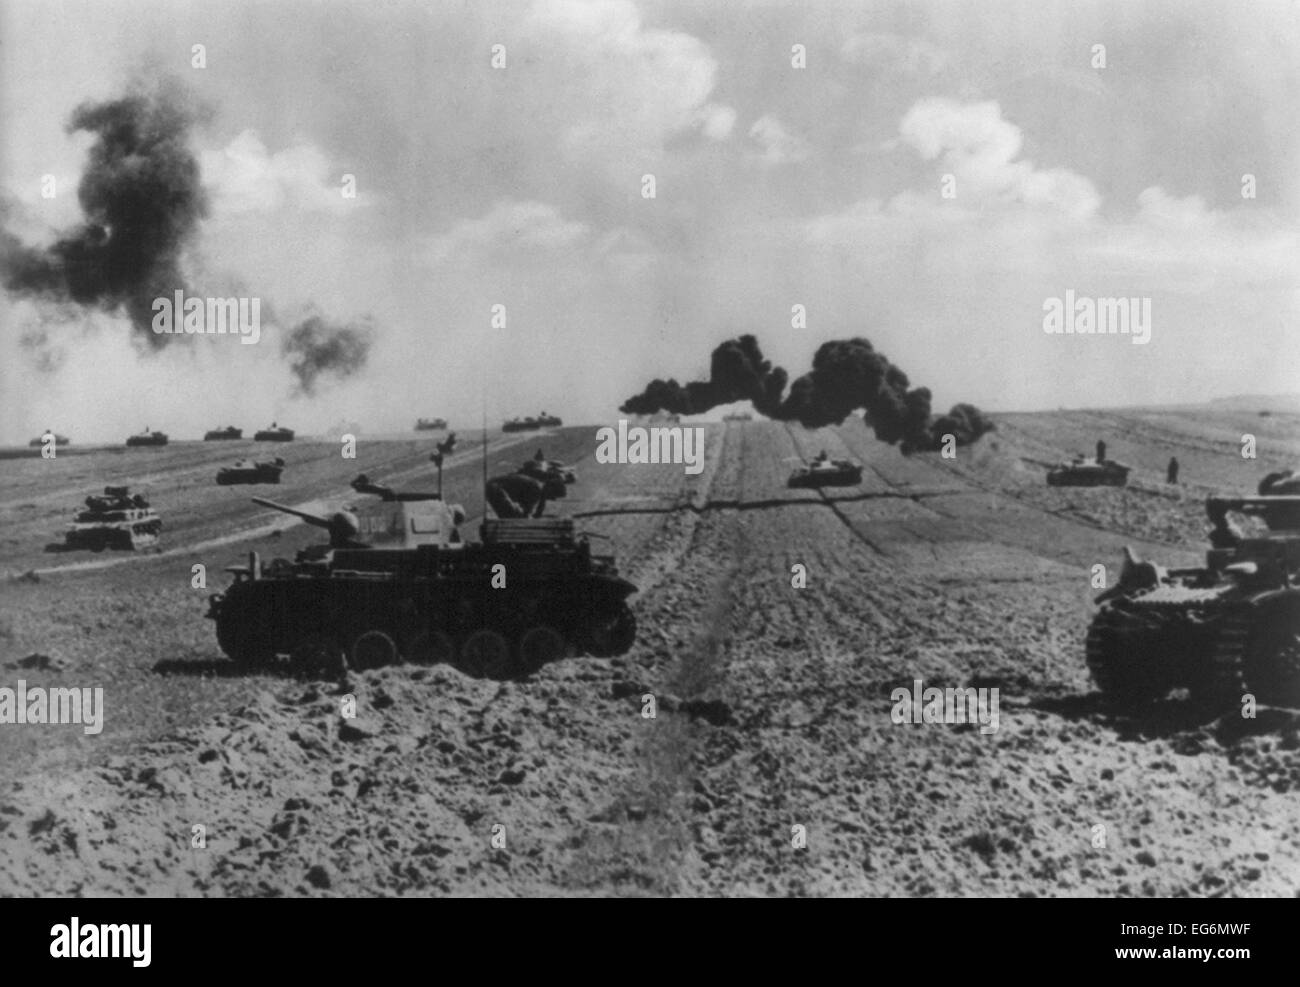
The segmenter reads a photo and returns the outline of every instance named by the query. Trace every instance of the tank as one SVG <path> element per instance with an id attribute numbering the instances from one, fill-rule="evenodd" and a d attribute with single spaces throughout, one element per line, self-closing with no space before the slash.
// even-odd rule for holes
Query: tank
<path id="1" fill-rule="evenodd" d="M 1100 486 L 1104 485 L 1125 486 L 1131 468 L 1118 462 L 1109 459 L 1100 461 L 1092 457 L 1076 456 L 1072 461 L 1059 463 L 1047 472 L 1047 484 L 1051 486 Z"/>
<path id="2" fill-rule="evenodd" d="M 539 429 L 550 427 L 556 427 L 562 425 L 562 421 L 559 417 L 549 415 L 544 411 L 537 417 L 512 418 L 504 422 L 502 427 L 504 432 L 514 432 Z"/>
<path id="3" fill-rule="evenodd" d="M 42 435 L 29 441 L 29 447 L 36 448 L 44 445 L 45 435 L 54 434 L 55 447 L 64 447 L 70 445 L 70 440 L 68 437 L 52 433 L 48 431 Z"/>
<path id="4" fill-rule="evenodd" d="M 294 561 L 278 559 L 266 565 L 252 552 L 246 565 L 229 568 L 235 580 L 224 592 L 211 596 L 207 617 L 215 622 L 218 643 L 228 657 L 247 664 L 270 662 L 283 654 L 298 668 L 324 674 L 398 661 L 451 661 L 473 676 L 499 678 L 526 675 L 574 650 L 604 657 L 625 653 L 635 641 L 636 623 L 627 599 L 637 588 L 619 575 L 614 556 L 594 552 L 589 537 L 576 531 L 571 518 L 485 519 L 477 543 L 465 543 L 458 532 L 465 512 L 432 493 L 399 493 L 372 483 L 363 475 L 353 482 L 354 490 L 377 497 L 326 517 L 258 498 L 254 502 L 299 518 L 328 532 L 329 543 L 302 550 Z"/>
<path id="5" fill-rule="evenodd" d="M 254 441 L 268 441 L 285 442 L 294 440 L 295 435 L 294 430 L 278 426 L 274 421 L 269 428 L 257 431 L 254 436 Z"/>
<path id="6" fill-rule="evenodd" d="M 1087 634 L 1086 659 L 1092 678 L 1105 699 L 1117 707 L 1134 708 L 1159 700 L 1175 689 L 1186 689 L 1192 701 L 1215 709 L 1240 709 L 1244 693 L 1250 692 L 1260 704 L 1300 707 L 1300 495 L 1207 498 L 1206 509 L 1213 526 L 1204 567 L 1178 569 L 1142 561 L 1126 546 L 1123 567 L 1116 583 L 1096 598 L 1098 608 Z M 1247 538 L 1228 516 L 1233 512 L 1262 519 L 1267 531 Z"/>
<path id="7" fill-rule="evenodd" d="M 524 461 L 518 471 L 543 481 L 553 478 L 557 478 L 567 485 L 573 485 L 576 481 L 576 470 L 559 461 L 546 459 L 542 450 L 539 449 L 533 458 Z"/>
<path id="8" fill-rule="evenodd" d="M 91 495 L 84 499 L 86 509 L 78 513 L 74 521 L 66 530 L 65 540 L 69 549 L 89 549 L 97 552 L 109 548 L 133 550 L 157 543 L 162 521 L 142 495 L 131 495 L 127 486 L 105 486 L 103 495 Z"/>
<path id="9" fill-rule="evenodd" d="M 204 441 L 237 440 L 242 439 L 242 430 L 233 426 L 228 426 L 224 428 L 211 430 L 205 433 L 204 437 Z"/>
<path id="10" fill-rule="evenodd" d="M 788 478 L 787 486 L 791 488 L 818 488 L 826 486 L 851 486 L 861 482 L 862 474 L 862 466 L 851 461 L 830 459 L 823 454 L 805 465 L 794 470 Z"/>
<path id="11" fill-rule="evenodd" d="M 280 456 L 270 460 L 258 460 L 240 459 L 234 465 L 220 468 L 216 475 L 216 482 L 220 485 L 249 484 L 279 484 L 286 463 Z"/>
<path id="12" fill-rule="evenodd" d="M 130 436 L 126 441 L 126 447 L 132 447 L 164 446 L 168 444 L 168 435 L 160 431 L 150 431 L 146 428 L 142 433 Z"/>
<path id="13" fill-rule="evenodd" d="M 432 430 L 442 430 L 447 428 L 447 420 L 442 418 L 419 418 L 415 425 L 415 431 Z"/>

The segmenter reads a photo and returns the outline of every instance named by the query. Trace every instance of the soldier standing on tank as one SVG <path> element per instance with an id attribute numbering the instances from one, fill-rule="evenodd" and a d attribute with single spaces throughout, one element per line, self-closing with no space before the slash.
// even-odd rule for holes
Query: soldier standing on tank
<path id="1" fill-rule="evenodd" d="M 1099 439 L 1096 444 L 1096 461 L 1100 463 L 1104 462 L 1106 457 L 1106 444 L 1104 440 Z"/>
<path id="2" fill-rule="evenodd" d="M 1178 484 L 1179 463 L 1176 457 L 1171 457 L 1168 464 L 1167 471 L 1167 484 Z"/>

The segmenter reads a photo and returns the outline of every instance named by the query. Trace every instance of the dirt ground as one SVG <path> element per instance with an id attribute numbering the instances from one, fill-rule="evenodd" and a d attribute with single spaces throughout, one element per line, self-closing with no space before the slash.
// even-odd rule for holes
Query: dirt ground
<path id="1" fill-rule="evenodd" d="M 412 489 L 433 484 L 430 438 L 360 443 L 357 460 L 342 460 L 338 445 L 301 441 L 273 449 L 289 461 L 281 487 L 216 487 L 216 467 L 255 450 L 252 443 L 176 443 L 166 448 L 0 461 L 0 685 L 103 687 L 104 731 L 90 737 L 78 725 L 0 725 L 0 893 L 22 895 L 620 895 L 1295 896 L 1300 890 L 1300 712 L 1263 708 L 1256 719 L 1200 717 L 1175 696 L 1138 721 L 1105 712 L 1089 683 L 1083 652 L 1097 562 L 1116 573 L 1123 545 L 1172 565 L 1195 565 L 1205 550 L 1204 496 L 1252 492 L 1265 472 L 1300 464 L 1300 415 L 1211 407 L 1002 415 L 996 431 L 948 461 L 937 454 L 906 456 L 874 440 L 860 421 L 812 432 L 760 420 L 707 426 L 706 470 L 692 477 L 677 465 L 598 464 L 595 427 L 490 438 L 489 471 L 499 474 L 536 450 L 576 465 L 580 478 L 557 510 L 609 539 L 624 575 L 637 585 L 638 643 L 622 658 L 569 657 L 517 682 L 474 679 L 449 666 L 395 665 L 332 682 L 238 671 L 218 650 L 205 602 L 250 551 L 289 557 L 321 533 L 249 502 L 252 495 L 333 510 L 357 471 Z M 143 553 L 48 552 L 84 496 L 111 482 L 145 491 L 165 521 L 160 545 Z M 931 685 L 999 688 L 999 725 L 894 723 L 892 690 Z M 1127 489 L 1047 488 L 1044 466 L 1094 445 L 1134 468 Z M 822 449 L 866 464 L 862 484 L 821 493 L 784 487 L 792 458 Z M 447 497 L 480 514 L 478 450 L 467 439 L 445 471 Z M 1163 483 L 1168 456 L 1180 458 L 1183 484 Z M 1242 434 L 1257 436 L 1257 459 L 1242 458 Z M 193 564 L 207 566 L 207 589 L 191 587 Z M 357 718 L 339 716 L 344 694 L 357 697 Z"/>

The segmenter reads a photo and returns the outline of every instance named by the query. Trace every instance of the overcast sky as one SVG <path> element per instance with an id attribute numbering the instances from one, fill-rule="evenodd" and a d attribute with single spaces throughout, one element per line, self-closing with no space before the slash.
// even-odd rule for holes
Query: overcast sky
<path id="1" fill-rule="evenodd" d="M 132 79 L 170 76 L 211 108 L 192 138 L 212 207 L 186 264 L 205 285 L 238 285 L 284 309 L 373 317 L 378 335 L 365 371 L 310 398 L 296 398 L 273 335 L 250 347 L 222 338 L 181 337 L 158 353 L 142 353 L 122 316 L 40 311 L 28 301 L 0 298 L 0 441 L 24 441 L 47 427 L 90 441 L 149 426 L 188 435 L 227 421 L 252 429 L 274 419 L 312 432 L 349 419 L 372 431 L 408 427 L 418 414 L 477 424 L 484 385 L 491 419 L 546 410 L 595 425 L 618 419 L 617 405 L 653 376 L 702 377 L 715 344 L 742 331 L 756 333 L 769 357 L 799 375 L 820 341 L 862 334 L 935 395 L 936 407 L 964 399 L 994 410 L 1194 400 L 1234 393 L 1300 391 L 1297 259 L 1300 255 L 1300 7 L 1292 3 L 1161 2 L 759 3 L 544 0 L 537 2 L 40 2 L 0 0 L 0 177 L 14 229 L 37 244 L 81 218 L 75 191 L 90 138 L 65 129 L 76 105 L 123 95 Z M 1068 290 L 1086 296 L 1143 296 L 1152 299 L 1152 340 L 1044 334 L 1043 302 Z M 17 340 L 43 324 L 51 344 L 40 367 Z M 490 327 L 492 305 L 506 305 L 507 329 Z M 806 306 L 808 328 L 791 328 L 794 304 Z M 357 198 L 342 197 L 343 174 L 356 175 Z M 44 174 L 58 179 L 55 199 L 40 196 Z M 206 68 L 192 68 L 192 45 L 205 45 Z M 792 66 L 792 46 L 806 48 L 806 68 Z M 505 45 L 505 68 L 491 66 L 495 44 Z M 655 199 L 642 197 L 645 174 L 655 175 Z M 1254 175 L 1255 198 L 1242 198 L 1245 174 Z"/>

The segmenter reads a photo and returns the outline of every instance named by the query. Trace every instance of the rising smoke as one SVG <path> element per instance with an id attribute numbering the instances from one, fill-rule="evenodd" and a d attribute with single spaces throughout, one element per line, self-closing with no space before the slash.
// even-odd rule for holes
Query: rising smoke
<path id="1" fill-rule="evenodd" d="M 652 414 L 659 411 L 681 414 L 697 414 L 736 400 L 750 400 L 756 411 L 776 420 L 796 421 L 809 428 L 841 423 L 859 409 L 879 440 L 900 446 L 904 451 L 940 449 L 944 434 L 953 433 L 958 445 L 970 444 L 995 426 L 976 406 L 959 402 L 944 416 L 931 415 L 931 394 L 927 388 L 911 388 L 908 376 L 862 337 L 826 342 L 817 349 L 811 371 L 796 379 L 786 395 L 787 372 L 765 360 L 755 336 L 745 335 L 720 344 L 712 353 L 710 379 L 681 385 L 675 380 L 653 380 L 642 393 L 627 400 L 619 410 L 631 414 Z"/>
<path id="2" fill-rule="evenodd" d="M 325 375 L 341 379 L 352 375 L 365 365 L 373 337 L 373 329 L 368 322 L 351 325 L 332 325 L 319 315 L 312 315 L 295 326 L 284 339 L 282 349 L 298 382 L 299 391 L 306 396 L 314 395 L 318 380 Z"/>
<path id="3" fill-rule="evenodd" d="M 29 249 L 10 233 L 0 233 L 0 271 L 6 290 L 17 296 L 96 307 L 108 312 L 125 311 L 135 329 L 158 348 L 171 337 L 151 333 L 152 299 L 188 288 L 181 271 L 181 257 L 208 211 L 197 159 L 189 148 L 189 133 L 199 114 L 174 88 L 148 94 L 134 94 L 108 102 L 83 104 L 71 115 L 69 132 L 83 131 L 96 135 L 77 194 L 86 221 L 45 249 Z"/>
<path id="4" fill-rule="evenodd" d="M 96 135 L 77 192 L 85 221 L 44 249 L 27 246 L 5 226 L 8 210 L 0 207 L 0 281 L 11 295 L 44 303 L 45 310 L 65 316 L 70 305 L 127 315 L 138 338 L 157 349 L 180 337 L 152 332 L 154 298 L 172 298 L 178 289 L 191 298 L 203 293 L 190 287 L 182 271 L 183 256 L 193 244 L 209 208 L 197 158 L 191 149 L 192 130 L 207 114 L 178 85 L 170 84 L 105 102 L 83 104 L 72 115 L 68 129 Z M 367 361 L 373 334 L 368 324 L 336 324 L 314 313 L 287 330 L 280 349 L 297 381 L 297 393 L 311 396 L 322 378 L 343 379 L 361 370 Z M 48 372 L 58 368 L 48 318 L 35 331 L 24 332 L 23 345 L 36 357 L 38 369 Z"/>

